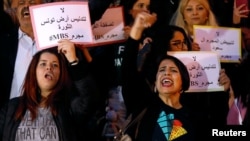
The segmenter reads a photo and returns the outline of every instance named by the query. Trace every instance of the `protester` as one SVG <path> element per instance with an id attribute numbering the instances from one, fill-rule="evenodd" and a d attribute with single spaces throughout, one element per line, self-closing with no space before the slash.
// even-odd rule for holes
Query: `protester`
<path id="1" fill-rule="evenodd" d="M 19 96 L 21 93 L 21 86 L 29 64 L 33 56 L 37 51 L 36 41 L 34 37 L 34 33 L 31 20 L 29 8 L 31 6 L 44 3 L 45 2 L 57 2 L 57 0 L 46 1 L 40 0 L 16 0 L 11 2 L 12 12 L 15 12 L 15 16 L 18 20 L 18 26 L 13 27 L 4 34 L 1 35 L 0 39 L 0 43 L 3 48 L 0 53 L 1 59 L 6 61 L 1 61 L 0 65 L 6 68 L 0 70 L 0 81 L 3 85 L 0 86 L 1 90 L 0 101 L 0 107 L 11 98 Z M 109 5 L 109 0 L 106 1 L 102 0 L 90 0 L 89 3 L 90 10 L 91 18 L 91 22 L 93 22 L 101 17 L 102 13 L 96 12 L 94 11 L 99 8 L 103 12 L 105 8 Z M 78 55 L 79 59 L 83 58 L 82 50 L 78 49 Z"/>
<path id="2" fill-rule="evenodd" d="M 127 108 L 125 105 L 123 96 L 122 91 L 122 85 L 121 87 L 122 82 L 121 65 L 123 60 L 123 56 L 125 47 L 125 41 L 129 34 L 130 28 L 133 24 L 134 18 L 138 12 L 143 11 L 149 12 L 149 8 L 150 0 L 121 0 L 119 6 L 123 6 L 123 11 L 125 23 L 124 32 L 125 40 L 122 42 L 114 43 L 92 47 L 88 49 L 92 59 L 90 63 L 92 67 L 92 71 L 98 85 L 98 89 L 101 91 L 100 96 L 97 113 L 96 117 L 98 118 L 97 127 L 96 131 L 94 131 L 95 135 L 97 141 L 103 141 L 112 140 L 114 136 L 119 130 L 122 126 L 127 116 Z M 113 6 L 118 6 L 118 2 L 114 1 L 110 8 L 113 8 Z M 100 68 L 103 64 L 106 66 L 101 68 L 102 72 L 100 74 Z"/>
<path id="3" fill-rule="evenodd" d="M 31 22 L 29 10 L 29 6 L 42 3 L 42 0 L 36 0 L 32 1 L 26 0 L 19 0 L 17 8 L 16 15 L 19 21 L 20 26 L 16 26 L 0 37 L 0 41 L 2 48 L 0 55 L 1 59 L 6 61 L 1 61 L 0 65 L 6 69 L 0 69 L 0 80 L 2 84 L 1 86 L 1 105 L 6 102 L 13 97 L 19 96 L 21 92 L 21 86 L 29 64 L 32 57 L 37 51 Z"/>
<path id="4" fill-rule="evenodd" d="M 66 140 L 70 141 L 85 140 L 83 134 L 85 134 L 84 129 L 88 120 L 89 115 L 90 101 L 91 95 L 95 93 L 94 82 L 88 74 L 88 66 L 78 59 L 75 52 L 75 46 L 68 42 L 67 43 L 59 44 L 59 46 L 42 50 L 36 53 L 32 59 L 27 71 L 22 89 L 22 95 L 12 99 L 1 110 L 0 119 L 0 139 L 3 140 L 12 140 L 10 141 L 27 139 L 36 140 Z M 32 134 L 28 131 L 32 130 Z"/>
<path id="5" fill-rule="evenodd" d="M 213 92 L 187 93 L 182 94 L 180 102 L 188 109 L 194 128 L 197 133 L 197 139 L 199 140 L 200 135 L 206 136 L 210 133 L 207 132 L 211 127 L 224 126 L 226 125 L 226 118 L 229 107 L 233 98 L 233 92 L 230 88 L 230 80 L 226 73 L 224 69 L 221 69 L 219 74 L 218 83 L 224 87 L 224 91 Z M 168 51 L 184 51 L 187 49 L 185 44 L 190 45 L 191 44 L 185 41 L 185 33 L 183 37 L 181 34 L 177 36 L 168 33 L 175 33 L 170 30 L 165 30 L 163 27 L 159 35 L 163 39 L 157 38 L 153 38 L 151 45 L 151 51 L 147 56 L 141 72 L 137 74 L 138 73 L 132 72 L 128 72 L 128 68 L 123 75 L 123 78 L 125 82 L 123 86 L 123 92 L 125 100 L 125 104 L 127 102 L 131 108 L 136 107 L 145 107 L 139 103 L 137 99 L 144 100 L 149 100 L 151 99 L 149 95 L 144 95 L 145 93 L 144 91 L 136 92 L 137 87 L 150 87 L 149 89 L 153 90 L 152 86 L 153 82 L 153 75 L 151 71 L 152 67 L 154 63 L 153 60 L 158 56 L 162 54 L 167 54 Z M 147 20 L 143 21 L 145 19 L 150 19 L 153 14 L 142 13 L 146 17 L 142 19 L 140 26 L 137 26 L 138 30 L 143 30 L 144 26 L 148 26 Z M 131 74 L 139 77 L 147 81 L 147 85 L 133 80 L 127 80 Z M 131 56 L 135 55 L 137 52 L 131 49 L 130 52 L 130 59 L 134 59 Z M 139 40 L 141 36 L 141 32 L 137 32 L 136 36 Z M 178 46 L 173 45 L 173 41 L 178 40 Z M 126 67 L 127 68 L 133 67 L 132 64 Z M 136 93 L 136 95 L 128 95 L 131 93 Z M 164 41 L 164 35 L 167 38 Z M 128 46 L 133 46 L 129 44 Z M 179 48 L 178 50 L 175 48 Z M 175 50 L 171 49 L 174 48 Z"/>
<path id="6" fill-rule="evenodd" d="M 242 35 L 241 46 L 242 44 L 242 58 L 240 64 L 238 64 L 234 72 L 232 73 L 236 74 L 232 76 L 232 86 L 235 94 L 235 98 L 232 105 L 231 105 L 227 118 L 227 124 L 230 125 L 242 125 L 246 127 L 249 127 L 250 123 L 249 112 L 250 114 L 250 103 L 249 105 L 250 95 L 249 85 L 250 79 L 249 70 L 250 70 L 249 66 L 250 62 L 250 53 L 249 55 L 250 49 L 250 24 L 249 9 L 247 10 L 242 10 L 242 8 L 246 5 L 244 4 L 243 4 L 237 7 L 234 2 L 233 20 L 233 24 L 239 28 L 241 29 Z"/>
<path id="7" fill-rule="evenodd" d="M 145 109 L 147 110 L 144 115 L 139 122 L 131 126 L 127 129 L 127 133 L 131 136 L 133 140 L 166 140 L 178 139 L 181 140 L 193 140 L 194 138 L 193 128 L 190 119 L 189 115 L 185 107 L 181 104 L 180 100 L 180 96 L 188 89 L 189 85 L 189 75 L 187 70 L 184 64 L 179 60 L 172 56 L 165 56 L 158 60 L 160 63 L 157 62 L 158 70 L 156 74 L 155 87 L 155 93 L 146 105 Z M 145 102 L 137 98 L 138 102 Z M 140 87 L 136 88 L 140 90 Z M 137 114 L 134 115 L 134 119 Z M 152 91 L 147 91 L 150 93 Z M 148 93 L 143 93 L 146 95 Z"/>
<path id="8" fill-rule="evenodd" d="M 218 24 L 216 18 L 211 9 L 208 1 L 206 0 L 181 0 L 175 14 L 172 18 L 170 22 L 171 25 L 175 25 L 181 27 L 185 30 L 192 42 L 192 50 L 195 51 L 199 51 L 200 49 L 199 45 L 197 43 L 193 42 L 193 25 L 201 25 L 214 26 L 218 26 Z"/>
<path id="9" fill-rule="evenodd" d="M 152 25 L 156 21 L 149 22 L 151 18 L 155 20 L 155 16 L 145 12 L 142 12 L 138 14 L 130 33 L 130 37 L 127 41 L 122 67 L 123 85 L 123 93 L 126 97 L 125 102 L 130 103 L 130 107 L 133 108 L 132 115 L 132 121 L 142 111 L 146 108 L 146 111 L 139 122 L 129 127 L 126 133 L 128 133 L 133 140 L 170 140 L 174 138 L 192 140 L 193 136 L 191 121 L 189 123 L 189 116 L 180 102 L 180 97 L 189 87 L 190 80 L 188 72 L 184 64 L 173 56 L 168 56 L 165 54 L 154 63 L 151 68 L 153 80 L 149 83 L 144 77 L 142 72 L 138 72 L 136 63 L 138 51 L 137 47 L 142 33 L 144 29 Z M 171 131 L 177 131 L 175 130 L 183 131 L 182 134 L 178 134 L 175 136 L 171 135 Z M 164 127 L 162 127 L 160 121 L 167 123 Z"/>

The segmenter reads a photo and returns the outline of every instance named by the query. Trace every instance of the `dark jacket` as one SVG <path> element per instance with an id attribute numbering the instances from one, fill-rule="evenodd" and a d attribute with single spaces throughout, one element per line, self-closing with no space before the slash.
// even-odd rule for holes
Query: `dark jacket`
<path id="1" fill-rule="evenodd" d="M 154 94 L 150 88 L 147 82 L 151 82 L 152 85 L 151 77 L 156 75 L 152 73 L 152 68 L 148 67 L 151 65 L 146 64 L 143 71 L 139 73 L 136 70 L 136 60 L 138 52 L 138 42 L 130 38 L 127 41 L 122 64 L 123 89 L 123 95 L 126 106 L 127 106 L 128 114 L 134 113 L 136 115 L 146 107 L 154 108 L 152 110 L 148 111 L 151 121 L 156 121 L 158 117 L 152 117 L 160 113 L 155 113 L 163 108 L 161 106 L 156 104 L 156 102 L 152 104 L 152 101 L 155 101 Z M 193 132 L 194 132 L 196 140 L 199 140 L 204 137 L 210 136 L 210 132 L 212 128 L 225 127 L 226 123 L 226 118 L 228 110 L 228 100 L 229 94 L 226 92 L 220 91 L 222 92 L 214 92 L 186 93 L 182 94 L 180 99 L 182 104 L 186 109 L 183 113 L 187 112 L 188 118 L 190 118 L 189 122 L 192 123 Z M 154 127 L 149 121 L 147 121 L 140 131 L 147 135 L 146 137 L 151 139 L 153 135 L 151 131 L 148 130 Z M 152 48 L 155 47 L 153 43 L 152 44 Z M 148 120 L 147 115 L 145 120 Z M 148 124 L 152 125 L 151 128 Z M 133 131 L 136 129 L 132 129 L 132 133 Z"/>
<path id="2" fill-rule="evenodd" d="M 135 112 L 140 111 L 145 107 L 151 98 L 152 94 L 148 84 L 145 82 L 148 82 L 144 79 L 147 77 L 142 74 L 144 73 L 139 73 L 137 70 L 137 62 L 138 48 L 140 41 L 133 40 L 132 38 L 128 38 L 124 52 L 124 54 L 121 68 L 122 74 L 122 92 L 124 100 L 125 105 L 127 110 L 127 115 L 128 115 Z"/>
<path id="3" fill-rule="evenodd" d="M 177 120 L 181 122 L 183 127 L 188 133 L 175 139 L 177 140 L 190 140 L 190 141 L 194 140 L 194 135 L 192 125 L 189 119 L 189 116 L 186 110 L 183 108 L 177 110 L 163 103 L 156 93 L 153 92 L 150 87 L 150 80 L 152 79 L 147 77 L 150 75 L 156 75 L 153 72 L 142 70 L 142 72 L 137 72 L 137 61 L 136 63 L 137 58 L 139 41 L 134 40 L 130 37 L 127 41 L 122 64 L 122 70 L 123 84 L 122 86 L 124 101 L 127 107 L 128 113 L 133 115 L 133 119 L 140 114 L 143 109 L 147 109 L 141 120 L 137 123 L 132 125 L 125 133 L 127 133 L 131 136 L 133 141 L 143 141 L 162 140 L 160 141 L 166 140 L 165 136 L 158 125 L 157 121 L 161 112 L 164 111 L 166 115 L 173 114 L 174 116 L 174 121 Z M 172 127 L 172 125 L 169 126 Z"/>
<path id="4" fill-rule="evenodd" d="M 0 87 L 1 91 L 0 98 L 0 108 L 2 107 L 4 103 L 6 103 L 9 99 L 10 95 L 10 91 L 13 77 L 15 62 L 17 54 L 18 40 L 18 28 L 13 28 L 10 32 L 3 34 L 0 35 L 0 42 L 1 46 L 0 57 L 0 66 L 2 66 L 0 70 L 0 81 L 1 85 Z"/>
<path id="5" fill-rule="evenodd" d="M 53 117 L 57 127 L 60 141 L 72 141 L 83 140 L 89 137 L 84 135 L 87 128 L 86 123 L 87 125 L 90 115 L 91 96 L 96 92 L 96 89 L 93 81 L 91 75 L 88 75 L 82 65 L 78 64 L 78 65 L 70 67 L 70 72 L 75 75 L 71 75 L 74 81 L 73 88 L 75 89 L 71 91 L 70 96 L 69 103 L 62 102 L 58 102 L 57 105 L 59 110 L 57 116 Z M 0 141 L 14 141 L 15 139 L 17 129 L 21 121 L 19 119 L 18 121 L 14 120 L 15 112 L 20 101 L 20 97 L 14 98 L 9 101 L 8 104 L 3 107 L 0 112 Z"/>

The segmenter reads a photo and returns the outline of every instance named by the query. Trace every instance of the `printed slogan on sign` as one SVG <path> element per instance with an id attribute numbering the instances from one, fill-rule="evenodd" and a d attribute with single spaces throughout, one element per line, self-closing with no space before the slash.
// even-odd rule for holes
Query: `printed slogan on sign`
<path id="1" fill-rule="evenodd" d="M 214 51 L 218 53 L 220 58 L 220 61 L 229 63 L 232 62 L 240 62 L 238 61 L 242 58 L 241 55 L 241 30 L 238 28 L 217 27 L 207 26 L 206 26 L 194 25 L 194 41 L 200 45 L 201 51 Z"/>
<path id="2" fill-rule="evenodd" d="M 88 46 L 94 46 L 107 44 L 114 43 L 123 42 L 125 41 L 124 30 L 123 31 L 124 26 L 123 7 L 119 6 L 120 7 L 115 7 L 109 8 L 104 12 L 101 18 L 92 25 L 92 29 L 94 37 L 94 42 L 91 44 L 86 45 Z"/>
<path id="3" fill-rule="evenodd" d="M 32 24 L 34 30 L 35 36 L 37 43 L 38 49 L 48 48 L 49 47 L 56 46 L 58 41 L 61 39 L 67 39 L 71 40 L 76 43 L 88 43 L 93 42 L 93 35 L 91 27 L 91 23 L 90 19 L 88 3 L 86 2 L 57 2 L 53 3 L 49 3 L 40 5 L 31 6 L 30 9 Z"/>
<path id="4" fill-rule="evenodd" d="M 218 84 L 219 72 L 221 67 L 218 55 L 216 52 L 206 51 L 180 51 L 176 52 L 172 51 L 169 51 L 168 54 L 176 57 L 180 59 L 186 66 L 188 70 L 190 78 L 190 87 L 188 91 L 186 92 L 198 92 L 217 91 L 223 91 L 224 88 Z"/>
<path id="5" fill-rule="evenodd" d="M 39 5 L 30 6 L 31 19 L 38 50 L 50 47 L 54 47 L 60 39 L 68 39 L 75 43 L 84 47 L 91 47 L 103 45 L 107 44 L 123 42 L 125 41 L 124 30 L 123 31 L 124 25 L 123 8 L 122 6 L 109 8 L 104 12 L 101 18 L 93 23 L 91 23 L 91 19 L 89 11 L 88 2 L 56 2 L 52 3 L 48 3 Z"/>

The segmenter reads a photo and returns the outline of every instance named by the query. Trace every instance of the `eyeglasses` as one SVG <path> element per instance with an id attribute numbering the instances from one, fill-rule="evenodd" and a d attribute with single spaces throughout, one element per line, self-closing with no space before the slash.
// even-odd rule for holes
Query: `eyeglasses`
<path id="1" fill-rule="evenodd" d="M 187 41 L 185 40 L 183 41 L 177 40 L 175 41 L 171 41 L 171 44 L 169 45 L 172 45 L 178 48 L 179 49 L 184 49 L 182 48 L 187 46 Z"/>

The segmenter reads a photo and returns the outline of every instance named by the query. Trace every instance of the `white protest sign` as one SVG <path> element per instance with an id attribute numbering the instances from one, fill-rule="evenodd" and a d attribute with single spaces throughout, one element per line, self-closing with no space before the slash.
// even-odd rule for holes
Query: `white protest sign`
<path id="1" fill-rule="evenodd" d="M 241 32 L 240 28 L 234 28 L 220 27 L 204 26 L 194 25 L 194 42 L 198 43 L 201 49 L 201 51 L 215 51 L 219 53 L 221 63 L 222 62 L 238 62 L 240 61 L 238 60 L 242 58 L 241 51 Z"/>
<path id="2" fill-rule="evenodd" d="M 87 2 L 52 2 L 54 3 L 49 3 L 38 5 L 30 6 L 30 11 L 32 23 L 33 28 L 36 41 L 38 50 L 45 48 L 56 46 L 58 41 L 61 39 L 68 39 L 75 43 L 88 43 L 93 42 L 93 35 L 91 27 L 91 23 L 88 4 Z"/>
<path id="3" fill-rule="evenodd" d="M 218 85 L 219 72 L 221 68 L 218 54 L 216 52 L 208 51 L 168 51 L 167 54 L 170 55 L 174 56 L 180 59 L 186 66 L 188 70 L 190 78 L 190 87 L 188 91 L 186 92 L 198 92 L 219 91 L 223 91 L 225 87 Z"/>
<path id="4" fill-rule="evenodd" d="M 123 31 L 124 25 L 124 20 L 123 11 L 123 7 L 121 6 L 117 7 L 112 7 L 107 9 L 103 14 L 101 18 L 92 25 L 92 32 L 93 30 L 94 39 L 93 44 L 89 44 L 85 46 L 92 46 L 103 45 L 107 44 L 120 42 L 125 41 L 124 30 Z"/>

